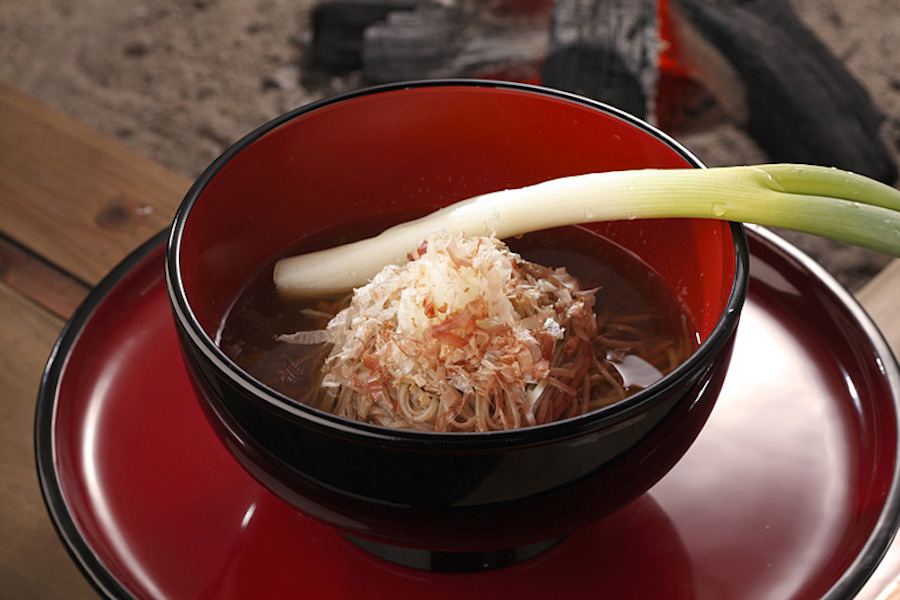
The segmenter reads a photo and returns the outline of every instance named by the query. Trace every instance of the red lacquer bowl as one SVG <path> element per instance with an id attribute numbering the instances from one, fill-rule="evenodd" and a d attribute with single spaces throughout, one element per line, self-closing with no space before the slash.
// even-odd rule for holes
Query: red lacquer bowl
<path id="1" fill-rule="evenodd" d="M 672 468 L 702 429 L 722 386 L 746 289 L 748 252 L 742 226 L 714 220 L 625 221 L 580 227 L 579 235 L 610 240 L 654 269 L 690 311 L 701 340 L 700 348 L 677 370 L 631 398 L 588 415 L 544 426 L 505 432 L 450 434 L 397 431 L 349 421 L 312 409 L 272 390 L 236 366 L 213 341 L 234 298 L 262 263 L 299 242 L 310 249 L 332 245 L 365 218 L 373 231 L 474 195 L 585 172 L 645 168 L 701 167 L 697 160 L 672 140 L 641 121 L 602 104 L 560 92 L 527 86 L 478 81 L 448 81 L 389 86 L 358 92 L 303 107 L 256 130 L 225 153 L 197 180 L 179 211 L 171 231 L 166 260 L 167 287 L 186 363 L 209 421 L 236 459 L 266 487 L 301 511 L 343 531 L 363 547 L 402 564 L 437 570 L 469 570 L 502 565 L 535 555 L 559 539 L 633 501 Z"/>

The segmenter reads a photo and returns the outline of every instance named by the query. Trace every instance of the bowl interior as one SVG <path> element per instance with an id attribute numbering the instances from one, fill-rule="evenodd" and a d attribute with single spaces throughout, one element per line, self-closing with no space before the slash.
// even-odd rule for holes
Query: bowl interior
<path id="1" fill-rule="evenodd" d="M 580 173 L 630 169 L 694 167 L 700 164 L 673 141 L 639 121 L 597 103 L 554 92 L 510 85 L 469 82 L 445 82 L 408 87 L 398 86 L 359 93 L 301 108 L 249 135 L 220 158 L 195 185 L 176 223 L 178 242 L 176 258 L 188 304 L 208 338 L 215 339 L 224 315 L 244 284 L 261 264 L 304 240 L 309 250 L 360 237 L 358 222 L 366 220 L 370 236 L 385 227 L 474 195 Z M 691 312 L 702 341 L 710 334 L 725 308 L 734 283 L 735 253 L 731 227 L 727 223 L 709 220 L 642 220 L 594 224 L 587 226 L 635 253 L 658 272 Z"/>

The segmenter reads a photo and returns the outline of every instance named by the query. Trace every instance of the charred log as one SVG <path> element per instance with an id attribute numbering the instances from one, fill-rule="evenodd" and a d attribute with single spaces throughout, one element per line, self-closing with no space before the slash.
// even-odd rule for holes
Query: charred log
<path id="1" fill-rule="evenodd" d="M 546 33 L 504 26 L 468 13 L 457 7 L 424 7 L 410 12 L 396 12 L 366 30 L 362 51 L 362 68 L 365 81 L 380 83 L 427 78 L 477 77 L 540 61 L 546 52 Z"/>
<path id="2" fill-rule="evenodd" d="M 658 117 L 657 106 L 673 107 L 673 98 L 661 98 L 659 57 L 663 42 L 674 42 L 678 58 L 698 85 L 678 115 L 687 126 L 708 122 L 709 104 L 701 89 L 716 99 L 715 113 L 743 127 L 772 161 L 797 162 L 839 167 L 889 183 L 897 181 L 898 169 L 880 137 L 883 117 L 865 89 L 797 17 L 786 0 L 668 0 L 675 39 L 662 42 L 656 0 L 554 0 L 551 20 L 524 28 L 490 14 L 489 3 L 448 3 L 435 0 L 325 0 L 313 9 L 313 57 L 318 64 L 334 72 L 361 71 L 364 82 L 377 83 L 429 78 L 494 76 L 527 65 L 526 72 L 543 66 L 537 79 L 544 85 L 599 99 L 643 118 Z"/>
<path id="3" fill-rule="evenodd" d="M 719 97 L 723 104 L 743 105 L 745 115 L 736 115 L 750 135 L 773 161 L 784 161 L 833 166 L 865 175 L 887 183 L 895 183 L 898 175 L 897 168 L 880 138 L 883 115 L 873 103 L 868 93 L 811 31 L 804 26 L 785 0 L 673 0 L 670 5 L 679 28 L 679 44 L 686 54 L 688 67 L 712 89 L 721 89 L 723 94 L 740 94 L 740 99 Z M 723 70 L 713 68 L 717 63 L 729 66 L 742 82 L 739 89 L 723 84 L 722 78 L 732 80 Z M 719 57 L 696 51 L 701 48 L 712 49 Z"/>
<path id="4" fill-rule="evenodd" d="M 542 84 L 603 101 L 644 119 L 652 113 L 658 78 L 658 61 L 660 44 L 655 0 L 556 0 L 554 5 L 549 48 L 542 74 Z"/>
<path id="5" fill-rule="evenodd" d="M 384 20 L 391 13 L 410 11 L 424 4 L 431 4 L 431 0 L 330 0 L 314 6 L 311 12 L 312 45 L 311 49 L 312 61 L 320 67 L 335 73 L 343 73 L 361 68 L 364 32 L 371 26 Z"/>

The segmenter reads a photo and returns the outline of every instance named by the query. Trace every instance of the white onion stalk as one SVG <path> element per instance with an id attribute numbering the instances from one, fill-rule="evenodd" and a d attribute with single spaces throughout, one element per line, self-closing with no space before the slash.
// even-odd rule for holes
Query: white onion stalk
<path id="1" fill-rule="evenodd" d="M 423 239 L 438 229 L 452 234 L 492 235 L 502 239 L 542 229 L 589 222 L 654 218 L 707 218 L 759 224 L 819 235 L 900 257 L 900 190 L 856 174 L 832 168 L 790 164 L 775 164 L 702 169 L 629 170 L 581 175 L 557 179 L 522 188 L 489 193 L 452 204 L 429 215 L 390 228 L 375 237 L 313 253 L 282 259 L 276 265 L 273 278 L 279 291 L 300 297 L 344 292 L 364 284 L 387 264 L 402 264 Z"/>

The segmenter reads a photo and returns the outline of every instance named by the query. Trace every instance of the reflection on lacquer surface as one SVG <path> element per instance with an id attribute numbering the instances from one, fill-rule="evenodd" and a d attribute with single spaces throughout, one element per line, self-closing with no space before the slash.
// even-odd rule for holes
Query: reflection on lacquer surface
<path id="1" fill-rule="evenodd" d="M 807 583 L 801 578 L 824 567 L 836 540 L 828 538 L 847 512 L 848 453 L 834 449 L 846 447 L 847 432 L 842 428 L 828 366 L 802 359 L 810 353 L 809 341 L 797 337 L 777 324 L 772 313 L 754 304 L 744 311 L 733 359 L 720 402 L 727 403 L 713 411 L 711 426 L 700 435 L 695 448 L 652 492 L 666 511 L 677 516 L 681 537 L 694 558 L 698 589 L 717 590 L 724 597 L 791 597 Z M 854 390 L 847 389 L 847 404 L 857 402 Z M 741 543 L 752 538 L 756 544 Z M 756 485 L 766 480 L 766 487 Z"/>

